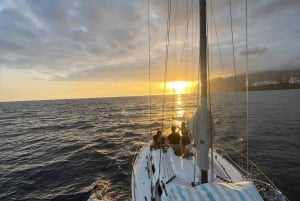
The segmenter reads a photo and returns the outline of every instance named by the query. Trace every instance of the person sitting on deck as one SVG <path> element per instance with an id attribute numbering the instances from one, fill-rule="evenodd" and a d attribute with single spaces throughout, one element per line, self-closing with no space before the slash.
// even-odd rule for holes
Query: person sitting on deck
<path id="1" fill-rule="evenodd" d="M 179 143 L 180 145 L 180 136 L 178 132 L 176 132 L 176 126 L 173 125 L 171 128 L 172 133 L 168 135 L 168 139 L 170 146 L 174 149 L 175 155 L 180 156 L 181 154 L 180 147 Z"/>
<path id="2" fill-rule="evenodd" d="M 190 155 L 187 153 L 186 146 L 187 145 L 191 144 L 192 140 L 192 138 L 191 134 L 189 130 L 186 126 L 185 122 L 182 122 L 181 127 L 181 151 L 183 155 L 183 157 L 187 157 Z"/>
<path id="3" fill-rule="evenodd" d="M 165 139 L 163 135 L 162 137 L 162 131 L 160 130 L 159 129 L 155 135 L 153 135 L 153 137 L 151 147 L 156 148 L 161 148 L 165 147 L 166 140 Z"/>

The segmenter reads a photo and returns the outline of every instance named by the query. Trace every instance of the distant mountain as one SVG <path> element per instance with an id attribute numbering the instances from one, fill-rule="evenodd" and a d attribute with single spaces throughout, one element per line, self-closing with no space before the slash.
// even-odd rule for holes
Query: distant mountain
<path id="1" fill-rule="evenodd" d="M 300 68 L 296 70 L 275 71 L 258 72 L 249 74 L 248 76 L 249 86 L 253 85 L 255 82 L 268 81 L 286 82 L 291 76 L 299 75 L 300 73 Z M 245 89 L 245 75 L 243 74 L 244 75 L 231 76 L 223 78 L 219 77 L 211 79 L 211 91 L 213 92 L 220 91 L 224 91 L 241 90 Z"/>

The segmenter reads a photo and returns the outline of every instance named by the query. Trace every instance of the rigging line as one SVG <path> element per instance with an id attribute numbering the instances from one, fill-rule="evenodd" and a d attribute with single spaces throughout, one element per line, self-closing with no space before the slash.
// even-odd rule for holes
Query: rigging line
<path id="1" fill-rule="evenodd" d="M 187 20 L 186 29 L 186 35 L 185 39 L 186 39 L 185 41 L 186 45 L 185 60 L 185 65 L 184 72 L 185 70 L 184 75 L 184 79 L 186 79 L 187 75 L 188 58 L 189 44 L 188 42 L 189 38 L 188 40 L 189 34 L 189 0 L 187 0 L 186 3 L 186 16 Z"/>
<path id="2" fill-rule="evenodd" d="M 193 173 L 194 183 L 196 183 L 196 174 L 197 158 L 197 151 L 195 151 L 194 164 L 194 168 Z M 197 71 L 196 66 L 196 58 L 195 54 L 193 50 L 195 49 L 192 46 L 192 54 L 193 72 L 195 72 Z M 195 92 L 192 93 L 193 101 L 193 105 L 194 103 L 198 109 L 198 105 L 199 99 L 198 101 L 198 96 L 197 97 L 196 100 L 196 104 L 195 102 L 195 98 L 194 94 Z M 196 48 L 197 38 L 196 36 L 195 38 L 195 43 L 194 43 L 193 32 L 192 30 L 192 42 L 194 44 L 196 44 L 194 45 Z M 194 24 L 194 17 L 193 15 L 192 22 L 192 28 L 193 30 Z M 200 8 L 199 7 L 197 3 L 200 1 L 196 1 L 196 8 Z M 196 31 L 196 35 L 197 33 L 197 28 L 195 29 Z M 194 73 L 197 75 L 200 73 Z M 194 77 L 192 77 L 192 80 L 194 80 Z M 198 88 L 197 86 L 197 91 L 199 91 Z M 198 94 L 200 93 L 197 93 L 197 96 Z M 197 20 L 197 15 L 196 18 Z M 195 143 L 195 138 L 194 141 Z M 199 83 L 199 79 L 198 82 Z M 197 85 L 199 86 L 199 84 Z M 192 4 L 193 6 L 193 3 Z"/>
<path id="3" fill-rule="evenodd" d="M 219 39 L 218 32 L 215 20 L 213 5 L 211 2 L 211 9 L 213 20 L 214 25 L 215 29 L 216 39 L 217 39 L 218 49 L 220 57 L 220 60 L 222 72 L 223 83 L 224 81 L 223 85 L 224 89 L 223 89 L 225 92 L 225 81 L 224 76 L 225 74 L 223 62 L 223 59 L 221 51 Z"/>
<path id="4" fill-rule="evenodd" d="M 183 59 L 184 54 L 187 44 L 186 45 L 187 41 L 187 37 L 188 23 L 188 14 L 187 17 L 187 22 L 185 31 L 184 42 L 181 54 L 180 61 L 180 66 L 181 68 L 181 64 Z M 186 7 L 188 11 L 188 7 L 186 5 Z M 188 0 L 187 1 L 188 3 Z"/>
<path id="5" fill-rule="evenodd" d="M 150 26 L 150 0 L 148 0 L 148 81 L 149 99 L 149 132 L 148 136 L 150 140 L 151 139 L 152 127 L 151 129 L 152 117 L 152 107 L 151 92 L 152 94 L 151 85 L 151 47 Z"/>
<path id="6" fill-rule="evenodd" d="M 246 153 L 247 158 L 248 160 L 249 154 L 249 146 L 248 142 L 249 130 L 249 90 L 248 73 L 248 39 L 248 4 L 247 0 L 246 1 Z M 247 172 L 249 172 L 248 169 L 249 165 L 247 160 Z"/>
<path id="7" fill-rule="evenodd" d="M 199 72 L 196 71 L 200 68 L 196 65 L 198 64 L 197 58 L 197 54 L 199 54 L 199 48 L 197 48 L 197 44 L 198 46 L 200 42 L 196 41 L 199 39 L 200 40 L 198 36 L 199 36 L 199 29 L 196 28 L 195 35 L 196 35 L 194 43 L 195 43 L 195 48 L 196 50 L 194 58 L 194 63 L 195 65 L 193 70 L 197 73 L 194 73 L 195 78 L 194 76 L 194 78 L 196 81 L 200 81 L 198 79 Z M 199 100 L 198 100 L 197 96 L 194 97 L 196 97 L 194 101 L 194 106 L 198 108 L 198 104 Z M 199 24 L 199 13 L 198 11 L 196 17 L 196 22 L 194 23 Z M 192 95 L 197 95 L 199 91 L 198 87 L 195 88 L 198 90 L 194 90 L 194 94 Z M 199 8 L 199 1 L 196 1 L 196 8 Z"/>
<path id="8" fill-rule="evenodd" d="M 194 69 L 194 53 L 193 49 L 194 50 L 193 46 L 194 36 L 194 14 L 193 16 L 192 14 L 191 22 L 191 39 L 192 37 L 191 44 L 192 44 L 191 47 L 191 56 L 192 54 L 191 58 L 192 64 L 191 62 L 192 66 L 192 69 Z M 191 13 L 193 14 L 193 0 L 192 0 L 191 11 Z"/>
<path id="9" fill-rule="evenodd" d="M 151 42 L 150 25 L 150 0 L 148 0 L 148 81 L 149 99 L 149 131 L 148 136 L 149 140 L 151 140 L 152 130 L 151 124 L 152 122 L 152 99 L 151 95 L 152 91 L 151 86 Z M 153 194 L 153 188 L 151 188 L 151 198 Z M 150 160 L 150 167 L 152 167 L 152 160 Z M 150 174 L 150 178 L 152 181 L 152 174 Z M 152 152 L 150 152 L 151 154 L 151 159 L 152 157 Z"/>
<path id="10" fill-rule="evenodd" d="M 212 53 L 212 48 L 210 48 L 210 53 L 209 55 L 210 59 L 210 63 L 208 63 L 208 76 L 209 80 L 208 85 L 209 103 L 209 109 L 210 133 L 211 133 L 210 138 L 211 156 L 211 169 L 212 167 L 211 175 L 211 179 L 213 182 L 214 174 L 214 166 L 213 149 L 213 118 L 211 113 L 212 109 L 211 98 L 211 78 L 210 69 L 212 66 L 212 58 L 213 60 Z M 211 15 L 210 25 L 211 33 L 210 40 L 211 38 L 211 43 L 212 45 L 213 37 L 212 31 L 213 27 L 213 16 Z M 212 0 L 210 2 L 210 6 L 211 12 L 212 14 Z"/>
<path id="11" fill-rule="evenodd" d="M 194 15 L 192 15 L 193 13 L 193 9 L 194 1 L 192 0 L 191 5 L 191 13 L 192 17 L 191 22 L 192 20 L 191 25 L 191 30 L 192 28 L 191 32 L 192 38 L 191 43 L 192 43 L 191 48 L 192 58 L 191 56 L 192 63 L 191 61 L 192 65 L 192 70 L 195 71 L 195 65 L 194 58 L 195 60 L 194 49 Z M 194 179 L 194 183 L 195 183 L 196 173 L 196 161 L 195 161 L 193 166 L 194 172 L 193 170 L 194 176 L 193 174 Z M 194 100 L 194 96 L 192 96 L 193 100 L 193 104 L 195 102 Z M 193 81 L 193 76 L 192 79 Z"/>
<path id="12" fill-rule="evenodd" d="M 191 49 L 192 53 L 192 72 L 195 72 L 195 59 L 194 44 L 195 46 L 194 39 L 194 14 L 192 16 L 192 45 Z M 192 96 L 192 101 L 193 105 L 195 103 L 194 96 Z M 192 13 L 194 13 L 193 9 L 194 2 L 193 1 L 193 0 L 192 1 Z M 191 76 L 192 82 L 194 78 L 192 77 L 194 76 Z"/>
<path id="13" fill-rule="evenodd" d="M 190 76 L 190 78 L 192 82 L 192 87 L 193 91 L 191 92 L 192 96 L 192 105 L 195 106 L 196 104 L 196 99 L 194 95 L 195 95 L 194 83 L 195 81 L 193 80 L 196 80 L 194 76 L 197 74 L 195 73 L 197 69 L 196 68 L 196 59 L 197 61 L 195 54 L 196 54 L 195 50 L 197 43 L 197 36 L 196 38 L 197 32 L 197 28 L 194 28 L 195 24 L 195 18 L 194 20 L 195 16 L 197 20 L 197 15 L 193 13 L 195 13 L 193 7 L 194 9 L 194 1 L 192 0 L 191 11 L 191 26 L 192 24 L 191 31 L 191 39 L 192 37 L 191 44 L 192 42 L 191 49 L 191 68 L 193 73 Z M 196 9 L 198 5 L 197 4 L 198 1 L 196 1 L 196 7 L 195 5 Z"/>
<path id="14" fill-rule="evenodd" d="M 168 61 L 169 43 L 170 27 L 170 23 L 171 7 L 171 0 L 169 0 L 168 3 L 168 11 L 167 28 L 166 45 L 165 63 L 164 80 L 164 84 L 163 99 L 162 116 L 162 131 L 164 127 L 164 113 L 165 107 L 166 85 L 167 73 Z"/>
<path id="15" fill-rule="evenodd" d="M 177 26 L 176 28 L 177 18 L 177 0 L 175 2 L 175 8 L 174 25 L 174 30 L 175 36 L 174 34 L 175 41 L 174 39 L 175 51 L 174 67 L 173 78 L 173 84 L 175 81 L 175 75 L 177 68 L 178 62 L 177 45 L 177 32 L 176 30 Z M 175 102 L 175 89 L 173 89 L 173 104 L 172 108 L 173 106 L 172 113 L 172 124 L 171 124 L 173 127 L 174 123 L 174 118 Z"/>
<path id="16" fill-rule="evenodd" d="M 185 34 L 184 42 L 182 50 L 179 65 L 180 63 L 180 67 L 184 56 L 185 49 L 189 48 L 187 46 L 186 48 L 188 41 L 187 43 L 188 39 L 188 33 L 189 21 L 191 17 L 191 12 L 189 15 L 188 12 L 189 8 L 188 7 L 188 0 L 187 1 L 187 23 L 186 27 Z"/>
<path id="17" fill-rule="evenodd" d="M 234 89 L 236 92 L 237 88 L 237 75 L 236 66 L 235 53 L 234 38 L 233 30 L 232 15 L 232 9 L 231 0 L 229 0 L 230 15 L 231 29 L 232 49 L 233 59 L 233 63 L 235 79 L 235 89 Z M 236 97 L 237 99 L 236 98 L 237 102 L 237 107 L 238 105 L 238 94 L 235 95 L 237 95 Z"/>
<path id="18" fill-rule="evenodd" d="M 189 11 L 189 0 L 185 1 L 187 2 L 186 7 L 187 8 L 186 13 L 187 20 L 186 33 L 186 52 L 185 67 L 184 80 L 187 80 L 187 74 L 188 70 L 187 72 L 188 66 L 189 50 L 189 22 L 190 18 Z"/>
<path id="19" fill-rule="evenodd" d="M 193 45 L 194 39 L 193 31 L 194 33 L 194 22 L 193 7 L 194 1 L 192 0 L 191 1 L 190 7 L 188 1 L 187 2 L 187 30 L 186 34 L 187 38 L 186 44 L 187 42 L 186 60 L 186 66 L 185 71 L 186 69 L 185 75 L 185 80 L 190 80 L 192 77 L 188 71 L 187 69 L 190 68 L 191 68 L 194 70 L 194 51 Z M 184 89 L 186 94 L 190 92 L 189 91 L 190 89 L 188 87 Z M 185 105 L 186 111 L 189 105 Z M 189 37 L 191 31 L 191 39 L 190 41 L 189 38 Z M 189 46 L 189 42 L 191 43 L 190 48 Z M 188 67 L 191 65 L 192 67 Z M 191 25 L 191 28 L 188 28 L 190 27 Z M 192 30 L 190 31 L 189 31 L 190 29 Z M 190 52 L 192 53 L 189 53 Z M 190 61 L 192 62 L 189 62 Z"/>
<path id="20" fill-rule="evenodd" d="M 200 49 L 201 45 L 200 32 L 200 4 L 198 0 L 197 4 L 198 4 L 197 6 L 199 10 L 198 15 L 199 30 L 198 45 L 199 43 L 198 59 L 198 68 L 197 77 L 198 81 L 197 88 L 197 101 L 196 105 L 197 109 L 198 109 L 200 102 L 200 82 L 201 62 L 201 58 Z M 198 151 L 196 151 L 195 158 L 195 164 L 198 164 Z M 196 179 L 196 166 L 194 169 L 194 183 Z M 197 140 L 197 144 L 195 145 L 199 147 L 198 138 L 196 138 Z M 196 118 L 197 122 L 199 121 L 198 116 L 197 114 Z"/>
<path id="21" fill-rule="evenodd" d="M 171 10 L 171 0 L 169 0 L 168 3 L 168 11 L 167 28 L 166 45 L 165 63 L 164 81 L 164 85 L 163 100 L 162 117 L 162 132 L 164 128 L 164 114 L 165 104 L 166 86 L 167 70 L 168 60 L 168 56 L 169 40 L 170 28 L 170 24 L 171 18 L 170 20 Z M 161 154 L 162 150 L 160 147 L 160 151 L 159 168 L 159 177 L 160 179 L 161 165 L 161 161 L 162 159 Z"/>

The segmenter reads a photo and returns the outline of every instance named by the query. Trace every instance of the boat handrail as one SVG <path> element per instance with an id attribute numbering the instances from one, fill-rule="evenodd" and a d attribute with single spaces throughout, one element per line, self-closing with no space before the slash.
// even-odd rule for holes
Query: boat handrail
<path id="1" fill-rule="evenodd" d="M 145 147 L 147 143 L 142 143 L 144 144 L 136 144 L 134 148 L 135 151 L 134 152 L 132 160 L 132 167 L 133 167 L 132 171 L 132 175 L 134 186 L 136 186 L 135 169 L 134 167 L 136 162 L 136 158 L 138 157 L 139 153 L 139 152 L 144 145 Z"/>
<path id="2" fill-rule="evenodd" d="M 221 155 L 223 157 L 231 162 L 243 175 L 246 179 L 248 179 L 252 180 L 257 187 L 264 186 L 260 188 L 260 193 L 264 194 L 265 192 L 264 191 L 266 187 L 271 188 L 272 188 L 277 195 L 278 196 L 284 198 L 280 200 L 289 201 L 286 197 L 279 189 L 263 172 L 257 165 L 243 154 L 234 148 L 230 145 L 226 143 L 227 147 L 229 147 L 224 150 L 225 149 L 214 146 L 214 151 Z M 264 195 L 265 197 L 269 197 L 271 195 Z M 237 161 L 237 160 L 239 156 L 241 160 Z"/>
<path id="3" fill-rule="evenodd" d="M 132 160 L 132 166 L 134 166 L 136 159 L 137 158 L 139 154 L 142 149 L 142 147 L 147 146 L 147 144 L 149 144 L 148 142 L 144 142 L 144 143 L 135 144 L 134 148 L 134 152 Z"/>

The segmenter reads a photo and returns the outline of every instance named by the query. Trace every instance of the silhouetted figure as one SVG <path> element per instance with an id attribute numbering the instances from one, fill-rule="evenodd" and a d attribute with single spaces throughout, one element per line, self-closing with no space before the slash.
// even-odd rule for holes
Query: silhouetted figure
<path id="1" fill-rule="evenodd" d="M 178 132 L 176 132 L 176 126 L 172 126 L 171 129 L 172 133 L 171 131 L 171 134 L 168 135 L 168 140 L 170 145 L 174 150 L 175 154 L 179 156 L 181 155 L 180 146 L 180 136 Z"/>
<path id="2" fill-rule="evenodd" d="M 154 136 L 153 134 L 153 139 L 151 147 L 156 148 L 161 148 L 165 146 L 166 142 L 165 138 L 164 137 L 163 135 L 162 137 L 162 131 L 158 130 L 156 134 Z"/>
<path id="3" fill-rule="evenodd" d="M 182 122 L 181 127 L 181 151 L 184 157 L 187 157 L 188 155 L 186 149 L 186 145 L 187 145 L 191 144 L 192 140 L 192 138 L 191 134 L 189 130 L 186 126 L 185 122 Z"/>

